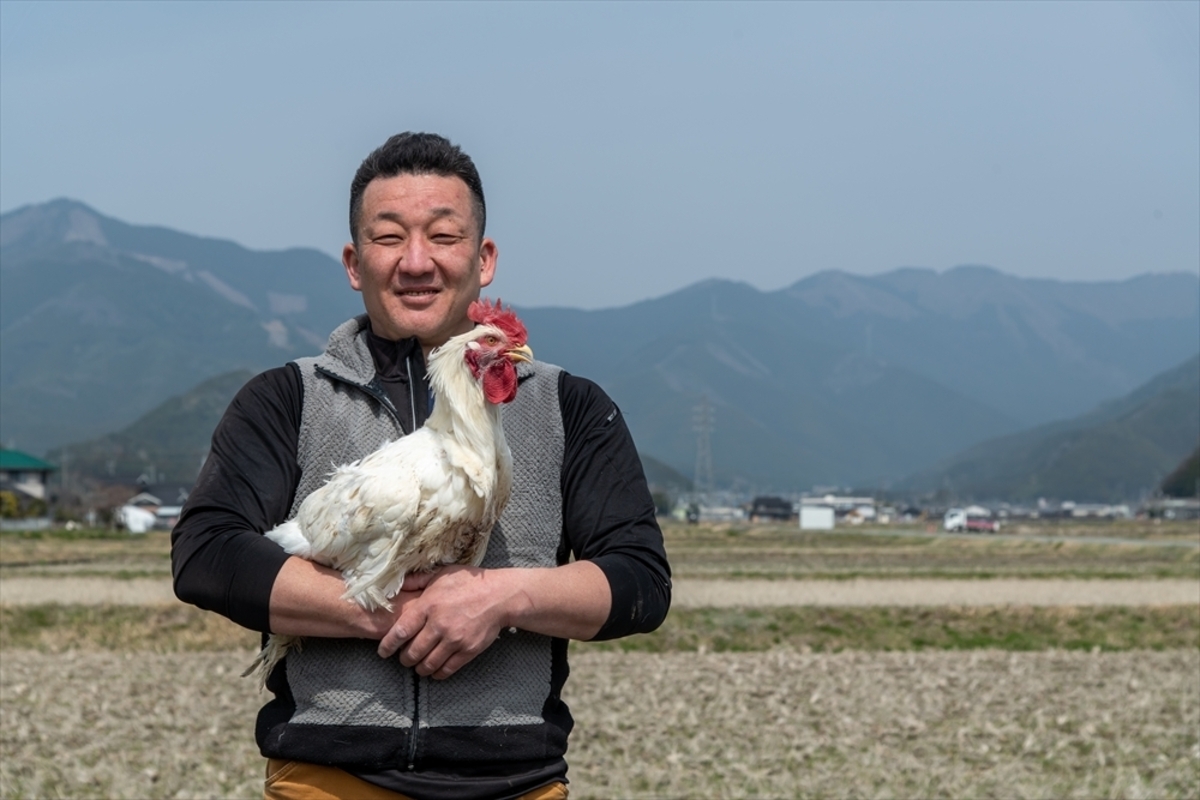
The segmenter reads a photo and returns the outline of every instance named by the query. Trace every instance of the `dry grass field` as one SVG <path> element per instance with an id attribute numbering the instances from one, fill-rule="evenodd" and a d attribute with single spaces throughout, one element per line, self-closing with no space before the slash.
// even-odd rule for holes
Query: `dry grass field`
<path id="1" fill-rule="evenodd" d="M 614 644 L 574 644 L 566 698 L 578 720 L 570 754 L 573 798 L 969 797 L 1192 798 L 1200 796 L 1200 603 L 1168 606 L 677 607 L 660 632 Z M 213 616 L 175 604 L 136 605 L 136 597 L 115 604 L 0 605 L 0 798 L 249 798 L 261 796 L 262 763 L 252 742 L 253 717 L 266 696 L 239 674 L 252 657 L 257 637 Z M 866 577 L 926 581 L 975 579 L 982 593 L 997 579 L 1036 575 L 1066 583 L 1200 581 L 1195 528 L 1130 527 L 1098 531 L 1126 544 L 1092 544 L 1096 529 L 1066 533 L 1089 542 L 879 536 L 861 533 L 810 535 L 777 528 L 667 528 L 675 572 L 686 577 L 740 581 L 847 580 Z M 54 585 L 159 585 L 169 571 L 164 534 L 128 539 L 88 534 L 0 538 L 0 580 L 58 577 Z"/>
<path id="2" fill-rule="evenodd" d="M 971 651 L 967 652 L 807 654 L 781 650 L 763 653 L 661 654 L 584 652 L 574 656 L 567 698 L 578 720 L 570 755 L 573 798 L 983 797 L 1194 798 L 1200 793 L 1200 653 L 1191 651 L 1100 653 Z M 9 798 L 249 798 L 260 796 L 262 763 L 251 741 L 251 720 L 263 698 L 250 681 L 236 677 L 252 655 L 249 650 L 166 654 L 83 650 L 51 655 L 30 651 L 7 652 L 1 672 L 0 795 Z"/>
<path id="3" fill-rule="evenodd" d="M 1194 522 L 1125 521 L 1087 525 L 1043 523 L 1009 527 L 1002 535 L 947 536 L 927 533 L 924 526 L 898 526 L 888 530 L 838 529 L 834 532 L 800 531 L 791 526 L 738 524 L 668 525 L 663 528 L 676 578 L 768 579 L 943 578 L 1029 578 L 1112 579 L 1177 577 L 1200 579 L 1200 525 Z M 1098 543 L 1096 539 L 1109 539 L 1119 543 Z"/>

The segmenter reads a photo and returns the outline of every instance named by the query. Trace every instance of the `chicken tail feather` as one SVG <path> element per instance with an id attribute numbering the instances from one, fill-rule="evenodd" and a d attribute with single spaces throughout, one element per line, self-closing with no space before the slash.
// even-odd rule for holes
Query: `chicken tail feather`
<path id="1" fill-rule="evenodd" d="M 264 687 L 272 669 L 291 651 L 300 649 L 302 641 L 301 637 L 278 635 L 273 634 L 268 637 L 267 643 L 246 670 L 242 673 L 240 677 L 248 677 L 254 674 L 258 675 Z"/>

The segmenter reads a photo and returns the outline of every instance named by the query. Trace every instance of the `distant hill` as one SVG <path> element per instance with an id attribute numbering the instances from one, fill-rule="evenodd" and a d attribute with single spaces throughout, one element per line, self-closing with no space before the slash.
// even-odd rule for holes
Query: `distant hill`
<path id="1" fill-rule="evenodd" d="M 66 466 L 75 477 L 84 476 L 107 482 L 129 485 L 142 481 L 149 484 L 174 483 L 188 485 L 194 481 L 209 450 L 211 437 L 217 423 L 236 393 L 254 374 L 248 371 L 236 371 L 211 378 L 183 394 L 170 398 L 120 431 L 89 441 L 53 449 L 47 455 L 52 463 Z"/>
<path id="2" fill-rule="evenodd" d="M 706 399 L 713 409 L 712 456 L 717 484 L 757 491 L 804 489 L 819 484 L 888 486 L 980 441 L 1083 412 L 1132 389 L 1195 352 L 1200 324 L 1200 275 L 1147 275 L 1121 282 L 1075 283 L 1015 278 L 985 267 L 960 267 L 942 273 L 906 268 L 870 278 L 824 271 L 779 291 L 763 292 L 736 281 L 708 280 L 662 297 L 614 309 L 520 308 L 538 357 L 597 381 L 621 406 L 641 452 L 686 477 L 696 464 L 695 407 Z M 227 242 L 113 220 L 77 202 L 61 200 L 0 215 L 0 441 L 34 453 L 122 430 L 161 403 L 214 376 L 237 370 L 257 371 L 319 350 L 330 329 L 362 308 L 337 261 L 313 250 L 255 252 Z"/>
<path id="3" fill-rule="evenodd" d="M 1033 501 L 1040 497 L 1087 502 L 1114 502 L 1140 499 L 1158 488 L 1164 477 L 1195 449 L 1200 438 L 1200 354 L 1159 376 L 1125 397 L 1103 404 L 1088 414 L 983 442 L 903 482 L 908 489 L 944 490 L 957 499 Z"/>
<path id="4" fill-rule="evenodd" d="M 1200 497 L 1200 445 L 1186 458 L 1164 479 L 1160 488 L 1164 496 L 1181 498 L 1190 497 Z"/>
<path id="5" fill-rule="evenodd" d="M 236 369 L 260 370 L 297 356 L 318 353 L 332 328 L 362 307 L 356 295 L 347 289 L 342 265 L 314 249 L 256 253 L 229 242 L 183 234 L 163 228 L 124 224 L 74 201 L 60 200 L 10 211 L 0 218 L 0 367 L 0 439 L 32 452 L 118 430 L 171 396 L 188 390 L 206 378 Z"/>
<path id="6" fill-rule="evenodd" d="M 645 454 L 641 454 L 642 466 L 648 483 L 652 488 L 670 492 L 681 492 L 690 491 L 692 487 L 692 480 L 656 458 Z"/>

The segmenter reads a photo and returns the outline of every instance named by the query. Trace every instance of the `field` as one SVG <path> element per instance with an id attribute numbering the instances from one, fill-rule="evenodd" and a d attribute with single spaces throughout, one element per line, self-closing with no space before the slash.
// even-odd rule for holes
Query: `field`
<path id="1" fill-rule="evenodd" d="M 853 529 L 830 532 L 802 532 L 786 526 L 729 525 L 671 526 L 664 528 L 675 578 L 853 579 L 858 578 L 1027 578 L 1114 579 L 1184 577 L 1200 580 L 1200 527 L 1194 522 L 1123 521 L 1108 523 L 1029 523 L 1004 529 L 1001 535 L 933 535 L 923 526 L 898 527 L 887 532 Z"/>
<path id="2" fill-rule="evenodd" d="M 1200 603 L 1073 605 L 1072 586 L 1195 586 L 1200 599 L 1200 536 L 1195 527 L 1131 525 L 1031 531 L 1014 538 L 946 538 L 922 535 L 806 534 L 772 527 L 668 527 L 666 538 L 680 586 L 699 580 L 753 587 L 832 581 L 867 587 L 888 581 L 930 585 L 972 579 L 981 597 L 1005 581 L 1033 575 L 1060 588 L 1065 605 L 721 605 L 677 605 L 661 631 L 616 643 L 572 644 L 572 674 L 565 695 L 577 719 L 570 756 L 573 797 L 1197 797 L 1200 786 Z M 253 714 L 266 697 L 239 674 L 252 657 L 257 638 L 212 615 L 171 603 L 138 604 L 136 587 L 158 587 L 169 574 L 168 543 L 161 533 L 129 540 L 80 531 L 69 535 L 0 536 L 0 589 L 35 580 L 62 589 L 62 603 L 4 601 L 0 616 L 0 798 L 82 797 L 93 798 L 260 797 L 262 763 L 252 743 Z M 99 604 L 68 587 L 125 586 L 124 600 Z"/>

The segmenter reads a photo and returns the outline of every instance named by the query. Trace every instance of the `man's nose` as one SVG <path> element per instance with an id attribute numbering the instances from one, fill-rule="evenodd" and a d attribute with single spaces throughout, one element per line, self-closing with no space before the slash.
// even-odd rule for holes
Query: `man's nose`
<path id="1" fill-rule="evenodd" d="M 425 237 L 418 235 L 413 235 L 408 237 L 402 252 L 399 267 L 404 272 L 411 274 L 423 274 L 432 270 L 434 266 L 432 256 L 432 249 L 431 244 Z"/>

